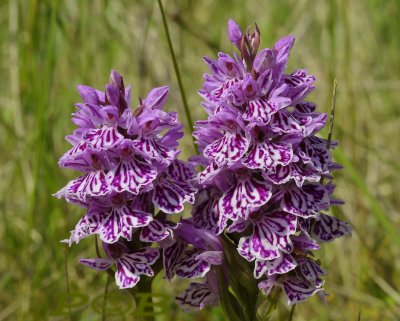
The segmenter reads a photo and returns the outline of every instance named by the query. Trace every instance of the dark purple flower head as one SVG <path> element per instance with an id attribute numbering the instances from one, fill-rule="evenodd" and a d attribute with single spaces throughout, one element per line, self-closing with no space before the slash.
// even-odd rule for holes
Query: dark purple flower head
<path id="1" fill-rule="evenodd" d="M 235 235 L 239 254 L 246 260 L 254 263 L 254 277 L 262 280 L 260 286 L 267 294 L 273 285 L 282 287 L 288 298 L 290 304 L 302 301 L 314 293 L 322 291 L 323 282 L 318 277 L 323 274 L 317 264 L 308 255 L 319 248 L 318 242 L 328 242 L 340 236 L 351 234 L 351 229 L 348 224 L 324 213 L 330 206 L 342 203 L 332 197 L 334 187 L 330 171 L 338 166 L 333 163 L 326 140 L 315 136 L 325 125 L 327 116 L 317 112 L 315 104 L 306 101 L 308 95 L 315 87 L 315 77 L 302 68 L 292 73 L 286 73 L 287 64 L 294 37 L 288 36 L 281 39 L 271 48 L 259 49 L 260 33 L 257 27 L 244 33 L 232 19 L 228 21 L 228 38 L 241 52 L 233 57 L 219 52 L 217 60 L 204 58 L 211 72 L 205 75 L 203 88 L 199 92 L 204 100 L 203 104 L 209 115 L 207 120 L 197 122 L 194 134 L 203 157 L 195 159 L 205 168 L 199 175 L 200 190 L 192 211 L 193 222 L 217 235 L 224 233 Z"/>

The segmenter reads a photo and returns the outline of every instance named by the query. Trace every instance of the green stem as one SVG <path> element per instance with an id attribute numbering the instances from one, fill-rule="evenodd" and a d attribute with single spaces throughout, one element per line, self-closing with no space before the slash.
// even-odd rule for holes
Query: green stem
<path id="1" fill-rule="evenodd" d="M 296 305 L 295 303 L 291 308 L 291 309 L 288 321 L 292 321 L 293 319 L 295 309 Z"/>
<path id="2" fill-rule="evenodd" d="M 145 315 L 140 319 L 143 321 L 155 321 L 154 314 L 153 302 L 152 297 L 152 280 L 150 279 L 142 279 L 137 286 L 139 295 L 140 294 L 149 294 L 148 298 L 148 302 L 146 303 L 145 308 L 143 312 L 145 312 Z M 142 300 L 138 300 L 139 302 Z"/>
<path id="3" fill-rule="evenodd" d="M 337 82 L 337 81 L 338 80 L 334 79 L 333 91 L 332 96 L 331 110 L 330 115 L 329 132 L 327 142 L 327 149 L 330 149 L 331 145 L 335 117 L 336 98 Z"/>
<path id="4" fill-rule="evenodd" d="M 102 321 L 106 321 L 106 314 L 107 296 L 110 283 L 111 278 L 112 280 L 112 275 L 111 277 L 108 273 L 106 283 L 104 291 L 103 299 L 102 314 Z"/>
<path id="5" fill-rule="evenodd" d="M 173 63 L 174 69 L 177 79 L 181 95 L 183 105 L 189 127 L 190 133 L 193 134 L 193 121 L 191 113 L 188 106 L 186 95 L 183 85 L 181 76 L 177 62 L 176 56 L 174 50 L 170 36 L 168 26 L 163 7 L 161 0 L 158 1 L 159 8 L 162 16 L 163 24 L 166 35 L 171 56 Z M 197 146 L 196 148 L 194 136 L 190 135 L 192 136 L 193 146 L 196 153 L 198 153 Z"/>
<path id="6" fill-rule="evenodd" d="M 331 146 L 333 131 L 335 117 L 336 99 L 337 81 L 338 80 L 334 79 L 333 89 L 331 106 L 330 119 L 329 127 L 329 131 L 327 141 L 327 146 L 328 152 L 331 147 Z M 320 181 L 321 184 L 325 183 L 324 182 L 324 177 L 322 177 Z"/>

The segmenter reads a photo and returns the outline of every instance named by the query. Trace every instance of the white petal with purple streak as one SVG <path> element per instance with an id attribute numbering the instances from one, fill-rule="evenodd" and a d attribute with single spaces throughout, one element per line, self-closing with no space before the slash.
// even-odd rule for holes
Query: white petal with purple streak
<path id="1" fill-rule="evenodd" d="M 149 185 L 156 178 L 157 172 L 151 165 L 144 161 L 134 158 L 130 159 L 132 160 L 126 161 L 122 161 L 116 166 L 108 173 L 107 177 L 109 184 L 116 192 L 120 192 L 127 191 L 134 194 L 138 194 L 140 189 L 145 186 Z"/>
<path id="2" fill-rule="evenodd" d="M 271 187 L 268 182 L 264 181 L 261 177 L 260 179 L 250 175 L 246 176 L 238 177 L 237 183 L 232 186 L 223 196 L 220 201 L 221 212 L 233 221 L 237 220 L 238 218 L 247 219 L 250 211 L 254 208 L 264 205 L 271 197 Z"/>

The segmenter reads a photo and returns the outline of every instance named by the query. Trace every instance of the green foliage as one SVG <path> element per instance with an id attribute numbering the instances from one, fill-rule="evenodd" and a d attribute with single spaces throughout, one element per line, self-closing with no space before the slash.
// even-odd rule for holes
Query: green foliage
<path id="1" fill-rule="evenodd" d="M 140 0 L 94 0 L 90 1 L 68 0 L 0 0 L 0 9 L 0 192 L 0 320 L 102 320 L 91 303 L 103 295 L 107 276 L 82 267 L 76 262 L 80 257 L 95 257 L 94 240 L 88 239 L 68 250 L 67 263 L 70 295 L 66 295 L 65 248 L 59 241 L 65 238 L 84 211 L 49 196 L 64 185 L 75 173 L 57 168 L 57 160 L 69 146 L 62 138 L 74 128 L 69 118 L 79 97 L 74 87 L 81 83 L 100 88 L 106 81 L 111 68 L 118 70 L 133 87 L 133 97 L 142 96 L 153 86 L 168 84 L 172 87 L 167 108 L 181 112 L 181 121 L 186 122 L 184 111 L 156 1 Z M 284 0 L 244 0 L 212 1 L 179 0 L 163 1 L 173 43 L 193 120 L 205 118 L 197 91 L 202 85 L 202 73 L 207 70 L 200 57 L 207 55 L 215 57 L 218 50 L 232 52 L 234 48 L 228 43 L 225 33 L 228 17 L 234 18 L 242 25 L 249 25 L 256 21 L 261 29 L 262 46 L 269 46 L 281 36 L 293 33 L 297 38 L 288 69 L 304 67 L 317 76 L 317 89 L 313 95 L 321 110 L 329 113 L 333 78 L 338 80 L 335 127 L 333 138 L 341 142 L 334 155 L 345 166 L 344 170 L 336 173 L 337 195 L 347 202 L 346 206 L 333 210 L 334 214 L 350 221 L 356 229 L 353 236 L 325 246 L 318 254 L 329 273 L 326 279 L 326 289 L 330 294 L 326 308 L 315 298 L 296 306 L 293 321 L 354 320 L 396 320 L 400 318 L 400 260 L 399 237 L 400 141 L 398 137 L 400 125 L 400 75 L 399 1 L 357 0 Z M 180 311 L 171 299 L 168 316 L 156 317 L 158 321 L 225 320 L 220 308 L 206 309 L 198 313 L 188 314 Z M 152 288 L 173 297 L 186 286 L 185 281 L 173 281 L 170 285 L 158 276 Z M 290 311 L 280 295 L 276 310 L 271 313 L 271 320 L 288 320 Z M 186 135 L 181 142 L 182 158 L 187 159 L 192 152 L 190 129 L 185 127 Z M 71 318 L 56 316 L 57 305 L 71 298 Z M 238 301 L 253 300 L 255 294 L 234 284 L 239 291 Z M 125 320 L 134 320 L 133 306 L 127 305 Z M 121 292 L 121 297 L 130 300 L 129 293 Z M 115 291 L 115 284 L 110 284 L 110 291 Z M 260 295 L 253 304 L 262 302 Z M 248 317 L 252 312 L 242 311 Z"/>

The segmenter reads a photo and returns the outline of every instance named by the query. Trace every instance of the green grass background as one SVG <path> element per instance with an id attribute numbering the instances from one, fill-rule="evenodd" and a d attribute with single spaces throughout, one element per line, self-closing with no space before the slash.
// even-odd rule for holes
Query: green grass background
<path id="1" fill-rule="evenodd" d="M 182 122 L 186 122 L 157 2 L 149 0 L 67 0 L 63 1 L 37 0 L 0 0 L 0 316 L 0 320 L 101 320 L 95 297 L 104 291 L 107 276 L 79 266 L 78 258 L 95 256 L 93 239 L 88 239 L 66 251 L 60 240 L 66 237 L 84 211 L 50 196 L 77 174 L 57 167 L 57 160 L 69 146 L 63 138 L 74 129 L 69 117 L 80 99 L 74 87 L 81 83 L 102 89 L 107 80 L 111 68 L 118 70 L 133 87 L 133 97 L 144 96 L 151 87 L 168 84 L 171 89 L 167 110 L 179 110 Z M 400 0 L 235 0 L 227 1 L 205 0 L 164 1 L 173 41 L 192 113 L 195 119 L 205 118 L 197 91 L 202 85 L 202 73 L 207 70 L 201 59 L 204 55 L 215 57 L 218 50 L 232 52 L 234 48 L 226 40 L 226 22 L 231 16 L 244 26 L 257 22 L 262 34 L 262 46 L 270 46 L 280 37 L 291 33 L 297 36 L 288 69 L 305 68 L 317 76 L 317 88 L 312 97 L 322 111 L 329 112 L 334 77 L 338 80 L 336 119 L 333 137 L 342 143 L 334 153 L 335 159 L 345 165 L 344 170 L 336 173 L 337 195 L 346 201 L 346 206 L 333 209 L 333 214 L 351 222 L 354 227 L 354 236 L 324 246 L 317 254 L 330 274 L 326 278 L 326 291 L 330 293 L 327 306 L 323 306 L 316 297 L 297 306 L 293 321 L 356 320 L 361 312 L 361 320 L 400 320 L 400 237 L 399 233 L 400 147 Z M 191 314 L 181 313 L 171 299 L 168 313 L 157 320 L 225 320 L 218 308 Z M 109 305 L 126 312 L 123 316 L 109 316 L 106 320 L 136 320 L 131 308 L 122 307 L 128 298 L 123 292 L 121 299 L 110 299 Z M 57 315 L 58 306 L 66 300 L 66 266 L 69 278 L 69 290 L 74 296 L 71 318 Z M 158 276 L 154 289 L 172 297 L 185 286 L 181 281 L 168 284 Z M 181 142 L 182 158 L 186 159 L 193 151 L 188 127 Z M 273 320 L 286 320 L 289 311 L 283 299 L 273 316 Z"/>

